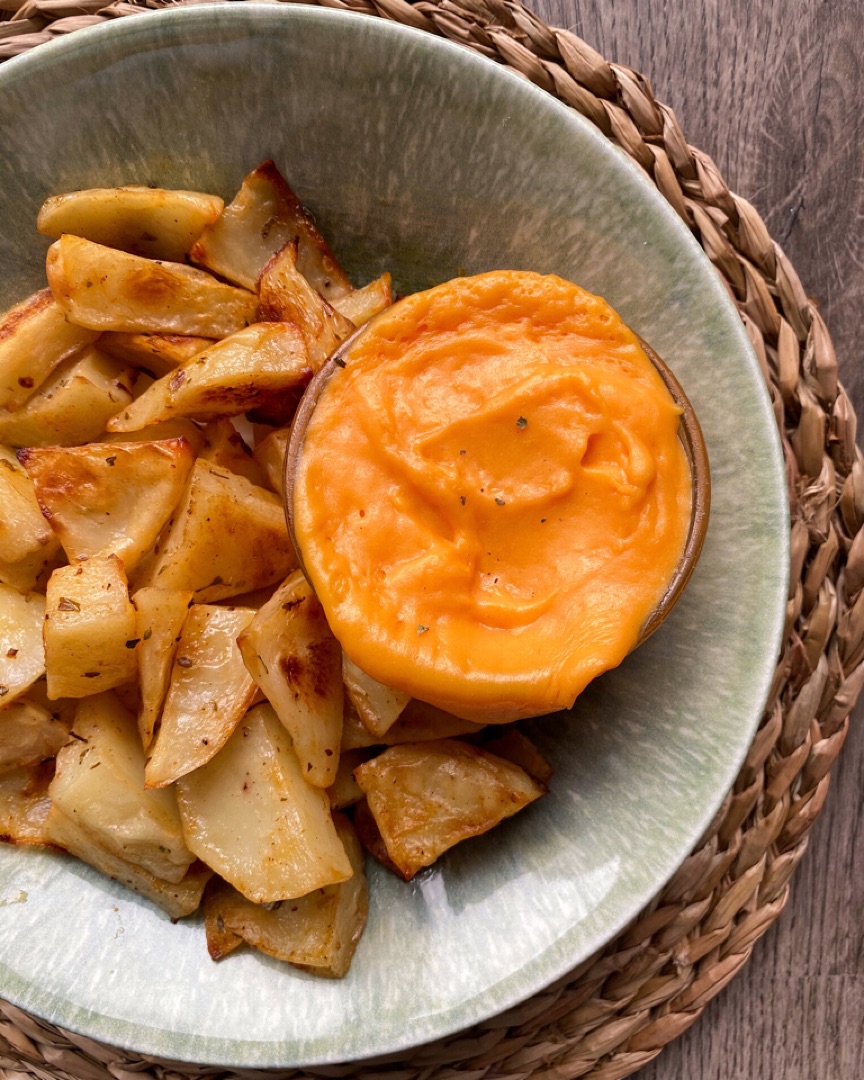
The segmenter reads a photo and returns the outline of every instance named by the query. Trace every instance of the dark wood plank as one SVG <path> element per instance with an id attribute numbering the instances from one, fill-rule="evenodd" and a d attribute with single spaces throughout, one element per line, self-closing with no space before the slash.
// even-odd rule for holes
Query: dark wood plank
<path id="1" fill-rule="evenodd" d="M 841 361 L 841 375 L 860 417 L 864 417 L 864 369 L 860 325 L 864 308 L 864 61 L 861 54 L 864 12 L 858 0 L 699 0 L 693 3 L 660 3 L 656 0 L 534 0 L 533 8 L 551 24 L 570 27 L 608 58 L 633 67 L 648 75 L 656 95 L 673 107 L 690 142 L 711 154 L 731 188 L 752 201 L 792 261 L 808 293 L 818 297 Z M 852 731 L 837 765 L 825 810 L 811 833 L 809 849 L 793 880 L 791 899 L 782 917 L 757 946 L 749 965 L 709 1007 L 700 1021 L 639 1074 L 639 1080 L 860 1080 L 864 1069 L 864 706 L 854 712 Z"/>

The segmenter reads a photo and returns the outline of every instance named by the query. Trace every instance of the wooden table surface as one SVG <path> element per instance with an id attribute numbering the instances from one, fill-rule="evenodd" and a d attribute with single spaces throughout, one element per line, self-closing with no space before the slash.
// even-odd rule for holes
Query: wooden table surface
<path id="1" fill-rule="evenodd" d="M 840 376 L 852 398 L 862 431 L 864 418 L 864 4 L 859 0 L 580 0 L 526 0 L 546 22 L 574 30 L 605 57 L 638 69 L 650 79 L 657 98 L 672 106 L 689 141 L 711 155 L 731 188 L 752 202 L 797 269 L 807 293 L 818 298 L 840 358 Z M 638 1075 L 639 1080 L 864 1080 L 864 702 L 858 702 L 852 730 L 836 766 L 825 809 L 811 832 L 809 849 L 792 882 L 792 895 L 784 913 L 755 949 L 749 964 L 707 1009 L 700 1021 Z"/>
<path id="2" fill-rule="evenodd" d="M 864 314 L 864 0 L 581 0 L 526 0 L 548 23 L 573 29 L 607 58 L 635 67 L 649 77 L 657 97 L 672 106 L 689 141 L 711 155 L 731 188 L 752 201 L 797 269 L 806 290 L 819 299 L 840 359 L 840 374 L 864 426 L 864 350 L 860 325 Z M 826 807 L 811 833 L 809 850 L 793 879 L 791 898 L 784 914 L 757 946 L 748 965 L 708 1008 L 700 1021 L 639 1074 L 639 1080 L 864 1080 L 864 701 L 856 708 L 854 726 L 836 765 Z"/>

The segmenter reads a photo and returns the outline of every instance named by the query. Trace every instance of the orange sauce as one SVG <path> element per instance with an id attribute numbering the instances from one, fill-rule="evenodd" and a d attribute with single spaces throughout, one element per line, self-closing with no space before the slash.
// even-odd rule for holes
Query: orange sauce
<path id="1" fill-rule="evenodd" d="M 374 678 L 468 719 L 498 723 L 568 707 L 592 678 L 620 663 L 637 642 L 641 628 L 663 594 L 684 548 L 691 508 L 691 473 L 677 433 L 680 412 L 636 337 L 605 301 L 560 278 L 524 272 L 500 271 L 452 281 L 406 298 L 378 316 L 350 348 L 317 402 L 305 437 L 294 490 L 295 531 L 307 573 L 336 636 L 351 659 Z"/>

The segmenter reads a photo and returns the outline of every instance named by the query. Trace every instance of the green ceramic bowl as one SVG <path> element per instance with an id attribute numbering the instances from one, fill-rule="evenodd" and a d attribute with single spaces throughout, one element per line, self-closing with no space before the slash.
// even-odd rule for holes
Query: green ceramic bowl
<path id="1" fill-rule="evenodd" d="M 8 849 L 0 850 L 0 995 L 57 1024 L 124 1047 L 179 1059 L 238 1066 L 274 1066 L 343 1061 L 407 1048 L 471 1024 L 537 992 L 611 939 L 667 881 L 705 829 L 736 774 L 763 708 L 782 631 L 787 571 L 787 516 L 782 458 L 767 396 L 747 339 L 718 277 L 682 224 L 630 161 L 585 122 L 543 92 L 469 51 L 389 22 L 314 8 L 247 4 L 202 7 L 117 21 L 41 48 L 0 68 L 0 305 L 42 285 L 45 243 L 34 232 L 35 213 L 45 195 L 83 186 L 141 183 L 208 189 L 230 197 L 246 171 L 271 155 L 284 170 L 358 284 L 389 268 L 403 293 L 458 274 L 508 267 L 559 273 L 606 297 L 672 367 L 699 414 L 712 465 L 712 520 L 700 563 L 685 594 L 663 627 L 618 669 L 593 684 L 570 715 L 535 724 L 536 736 L 556 768 L 551 795 L 489 836 L 465 843 L 408 886 L 372 867 L 370 923 L 345 981 L 320 981 L 248 952 L 211 964 L 197 920 L 175 926 L 155 908 L 65 856 Z"/>

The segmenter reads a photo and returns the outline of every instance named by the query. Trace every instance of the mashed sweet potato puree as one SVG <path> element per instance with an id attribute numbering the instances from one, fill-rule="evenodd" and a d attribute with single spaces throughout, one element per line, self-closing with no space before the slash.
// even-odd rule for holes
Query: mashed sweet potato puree
<path id="1" fill-rule="evenodd" d="M 474 721 L 502 722 L 568 707 L 593 677 L 618 664 L 637 643 L 641 628 L 666 589 L 686 542 L 691 502 L 690 470 L 677 433 L 680 412 L 635 335 L 605 301 L 558 277 L 500 271 L 455 280 L 402 300 L 376 318 L 353 343 L 322 393 L 309 423 L 294 483 L 294 527 L 303 562 L 338 640 L 354 662 L 380 681 Z"/>

